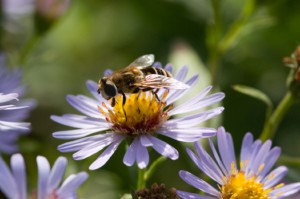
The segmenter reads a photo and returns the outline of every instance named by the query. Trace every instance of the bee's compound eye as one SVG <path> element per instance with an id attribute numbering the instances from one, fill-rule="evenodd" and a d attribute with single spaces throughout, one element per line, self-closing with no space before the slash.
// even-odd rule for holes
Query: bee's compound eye
<path id="1" fill-rule="evenodd" d="M 110 81 L 107 81 L 103 88 L 106 95 L 110 97 L 113 97 L 117 95 L 117 89 L 114 83 Z"/>

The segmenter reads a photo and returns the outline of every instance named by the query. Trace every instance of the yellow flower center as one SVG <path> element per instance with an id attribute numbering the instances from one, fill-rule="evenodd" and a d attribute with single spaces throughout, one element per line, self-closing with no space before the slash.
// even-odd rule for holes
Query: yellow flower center
<path id="1" fill-rule="evenodd" d="M 284 185 L 283 184 L 283 183 L 278 184 L 277 186 L 266 189 L 263 186 L 265 185 L 258 181 L 256 175 L 248 176 L 245 175 L 245 173 L 236 169 L 234 163 L 232 163 L 231 166 L 231 174 L 229 177 L 225 177 L 223 178 L 224 184 L 220 189 L 221 191 L 219 199 L 271 199 L 268 195 L 271 191 Z M 243 167 L 248 165 L 250 163 L 247 161 L 243 162 L 240 162 L 240 168 L 244 168 Z M 264 167 L 264 164 L 260 165 L 257 175 Z M 269 178 L 270 179 L 274 177 L 273 175 L 270 175 Z M 281 194 L 280 192 L 278 196 Z"/>
<path id="2" fill-rule="evenodd" d="M 116 103 L 114 107 L 107 107 L 103 102 L 98 108 L 103 115 L 105 116 L 107 121 L 113 124 L 113 130 L 117 133 L 124 133 L 130 135 L 153 134 L 154 130 L 161 126 L 169 117 L 168 112 L 173 106 L 167 106 L 166 99 L 168 92 L 164 92 L 160 100 L 158 100 L 153 92 L 149 91 L 150 92 L 142 92 L 135 94 L 131 94 L 126 97 L 126 102 L 123 106 L 123 96 L 119 95 L 115 97 Z"/>
<path id="3" fill-rule="evenodd" d="M 264 189 L 262 184 L 256 180 L 255 176 L 248 179 L 247 179 L 244 173 L 240 172 L 236 174 L 232 174 L 226 181 L 227 181 L 221 188 L 221 194 L 220 199 L 269 199 L 268 193 L 272 190 L 270 189 Z"/>

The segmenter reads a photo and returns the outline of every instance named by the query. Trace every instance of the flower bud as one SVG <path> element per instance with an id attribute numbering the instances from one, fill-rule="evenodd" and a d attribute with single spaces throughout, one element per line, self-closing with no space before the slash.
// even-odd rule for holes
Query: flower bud
<path id="1" fill-rule="evenodd" d="M 300 98 L 300 45 L 299 45 L 291 56 L 292 57 L 287 57 L 283 58 L 283 63 L 288 66 L 291 70 L 289 75 L 287 79 L 287 83 L 291 92 L 298 98 Z"/>
<path id="2" fill-rule="evenodd" d="M 69 7 L 70 5 L 70 0 L 36 0 L 35 24 L 38 33 L 43 33 L 47 31 L 53 24 L 55 22 L 64 14 Z"/>

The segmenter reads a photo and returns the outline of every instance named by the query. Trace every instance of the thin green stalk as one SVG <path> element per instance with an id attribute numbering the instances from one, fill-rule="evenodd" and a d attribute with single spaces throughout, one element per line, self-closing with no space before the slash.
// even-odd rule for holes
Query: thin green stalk
<path id="1" fill-rule="evenodd" d="M 286 113 L 287 111 L 295 101 L 295 97 L 290 91 L 286 93 L 286 94 L 282 100 L 272 114 L 269 119 L 265 122 L 263 130 L 261 134 L 260 139 L 263 141 L 273 138 L 280 123 L 283 117 Z"/>
<path id="2" fill-rule="evenodd" d="M 146 169 L 138 169 L 138 177 L 137 186 L 137 190 L 145 188 L 146 184 L 146 181 L 144 177 L 146 175 L 144 175 L 146 171 Z"/>
<path id="3" fill-rule="evenodd" d="M 165 156 L 161 156 L 153 162 L 150 166 L 148 170 L 144 169 L 139 169 L 138 171 L 138 175 L 137 190 L 142 189 L 146 187 L 146 184 L 148 180 L 153 174 L 154 172 L 160 164 L 166 160 L 166 158 Z"/>
<path id="4" fill-rule="evenodd" d="M 207 44 L 209 49 L 209 54 L 208 65 L 211 75 L 212 80 L 212 84 L 213 86 L 217 85 L 217 79 L 218 79 L 217 75 L 219 64 L 220 59 L 219 48 L 219 43 L 221 36 L 221 32 L 222 27 L 221 22 L 221 1 L 219 0 L 211 0 L 211 4 L 213 11 L 213 23 L 209 28 Z"/>
<path id="5" fill-rule="evenodd" d="M 211 83 L 214 88 L 216 88 L 218 85 L 218 73 L 220 62 L 220 56 L 218 52 L 218 49 L 213 49 L 215 50 L 210 52 L 210 56 L 209 60 L 207 64 L 208 65 L 211 76 Z"/>
<path id="6" fill-rule="evenodd" d="M 281 165 L 291 166 L 294 167 L 298 167 L 299 169 L 300 165 L 300 158 L 285 156 L 286 155 L 281 155 L 279 158 L 277 163 Z"/>
<path id="7" fill-rule="evenodd" d="M 40 35 L 37 34 L 33 34 L 24 45 L 21 49 L 19 53 L 18 61 L 18 65 L 24 65 L 29 55 L 37 44 L 39 43 L 40 39 Z"/>
<path id="8" fill-rule="evenodd" d="M 224 36 L 220 42 L 219 46 L 219 50 L 221 54 L 225 52 L 234 44 L 236 39 L 240 34 L 247 23 L 249 19 L 252 15 L 255 10 L 255 4 L 256 4 L 255 0 L 247 0 L 240 15 L 232 24 L 229 29 Z"/>
<path id="9" fill-rule="evenodd" d="M 161 156 L 153 162 L 150 166 L 148 170 L 146 171 L 144 177 L 146 182 L 151 176 L 152 176 L 154 172 L 160 164 L 166 160 L 166 157 L 165 156 Z"/>

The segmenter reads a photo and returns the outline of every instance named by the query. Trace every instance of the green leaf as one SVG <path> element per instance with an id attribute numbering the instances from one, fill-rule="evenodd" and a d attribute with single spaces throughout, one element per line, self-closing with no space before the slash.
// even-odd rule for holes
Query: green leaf
<path id="1" fill-rule="evenodd" d="M 242 85 L 234 85 L 233 88 L 234 90 L 249 96 L 257 99 L 265 103 L 266 104 L 268 109 L 268 113 L 271 113 L 273 108 L 273 105 L 270 99 L 266 94 L 259 90 L 255 88 L 250 87 Z"/>

